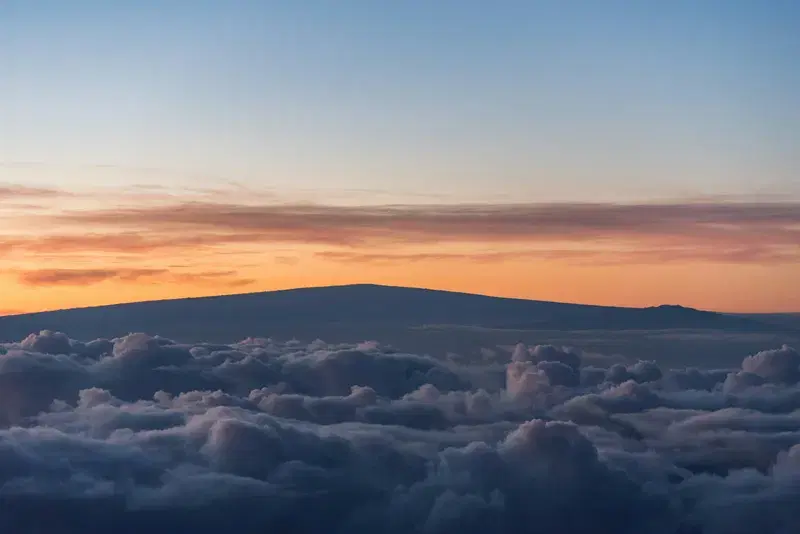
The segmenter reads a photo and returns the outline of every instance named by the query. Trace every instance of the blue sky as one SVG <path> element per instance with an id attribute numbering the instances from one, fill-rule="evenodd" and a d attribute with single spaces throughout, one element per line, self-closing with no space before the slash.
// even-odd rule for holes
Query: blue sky
<path id="1" fill-rule="evenodd" d="M 800 2 L 743 0 L 382 0 L 0 0 L 0 277 L 5 309 L 28 311 L 137 300 L 359 282 L 408 285 L 560 301 L 639 306 L 668 302 L 719 310 L 796 311 L 800 181 Z"/>
<path id="2" fill-rule="evenodd" d="M 790 1 L 550 1 L 227 1 L 105 1 L 5 0 L 0 7 L 0 182 L 44 182 L 72 188 L 111 183 L 196 183 L 202 175 L 259 189 L 378 190 L 399 201 L 417 198 L 505 198 L 541 201 L 625 200 L 704 195 L 796 192 L 800 159 L 800 4 Z"/>

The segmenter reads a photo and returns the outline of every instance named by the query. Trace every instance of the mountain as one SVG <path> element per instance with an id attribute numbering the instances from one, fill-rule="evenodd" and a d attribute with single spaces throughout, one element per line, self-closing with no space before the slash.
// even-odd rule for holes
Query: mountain
<path id="1" fill-rule="evenodd" d="M 772 322 L 760 321 L 752 317 L 736 316 L 676 306 L 641 308 L 608 307 L 505 298 L 445 291 L 373 285 L 347 285 L 210 297 L 143 302 L 0 317 L 0 341 L 20 340 L 31 332 L 47 329 L 67 332 L 72 338 L 89 339 L 122 335 L 134 331 L 141 331 L 187 341 L 235 341 L 249 336 L 304 337 L 339 331 L 352 332 L 356 336 L 386 328 L 402 328 L 436 325 L 454 325 L 501 329 L 566 331 L 571 330 L 602 330 L 609 331 L 683 329 L 707 329 L 738 332 L 774 331 L 782 327 Z"/>
<path id="2" fill-rule="evenodd" d="M 737 316 L 755 320 L 761 323 L 773 324 L 788 329 L 794 330 L 800 332 L 800 313 L 775 313 L 771 314 L 767 313 L 762 313 L 760 314 L 737 314 Z"/>

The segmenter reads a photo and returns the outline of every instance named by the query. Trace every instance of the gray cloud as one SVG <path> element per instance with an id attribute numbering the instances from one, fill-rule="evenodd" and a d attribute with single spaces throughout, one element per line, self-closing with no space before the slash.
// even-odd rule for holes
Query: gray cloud
<path id="1" fill-rule="evenodd" d="M 787 346 L 749 356 L 737 370 L 665 369 L 646 361 L 591 368 L 582 352 L 564 347 L 517 345 L 502 364 L 500 352 L 489 359 L 442 359 L 394 351 L 377 343 L 345 344 L 282 342 L 252 337 L 235 344 L 184 344 L 139 333 L 112 340 L 77 341 L 57 332 L 46 331 L 0 347 L 0 527 L 13 532 L 231 532 L 472 532 L 665 533 L 791 532 L 800 528 L 795 508 L 800 478 L 800 388 L 795 351 Z M 506 368 L 506 384 L 494 380 Z"/>

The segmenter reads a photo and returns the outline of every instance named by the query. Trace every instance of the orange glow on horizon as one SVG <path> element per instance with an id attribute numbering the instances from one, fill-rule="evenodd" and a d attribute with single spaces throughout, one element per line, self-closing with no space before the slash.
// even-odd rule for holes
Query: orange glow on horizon
<path id="1" fill-rule="evenodd" d="M 246 199 L 209 193 L 199 202 L 190 194 L 142 197 L 121 192 L 118 198 L 102 192 L 80 196 L 54 190 L 6 187 L 6 194 L 52 202 L 47 210 L 18 207 L 0 214 L 5 224 L 0 235 L 0 311 L 29 312 L 138 301 L 264 291 L 301 287 L 364 283 L 420 287 L 539 300 L 638 307 L 672 303 L 708 310 L 739 312 L 800 312 L 800 286 L 796 282 L 800 257 L 800 202 L 720 201 L 623 204 L 605 203 L 484 203 L 345 206 Z"/>
<path id="2" fill-rule="evenodd" d="M 9 276 L 0 279 L 4 289 L 2 308 L 20 313 L 127 302 L 254 292 L 314 286 L 366 283 L 432 288 L 500 296 L 575 303 L 639 307 L 663 304 L 679 304 L 707 310 L 735 312 L 793 312 L 800 309 L 800 290 L 792 282 L 796 274 L 795 266 L 736 265 L 723 268 L 716 264 L 668 265 L 644 265 L 579 266 L 557 261 L 498 261 L 474 263 L 444 259 L 382 265 L 345 264 L 317 258 L 302 258 L 295 262 L 265 262 L 263 267 L 248 266 L 237 269 L 230 264 L 217 266 L 219 272 L 235 271 L 244 282 L 240 285 L 210 278 L 197 282 L 192 279 L 113 279 L 89 284 L 28 286 Z"/>

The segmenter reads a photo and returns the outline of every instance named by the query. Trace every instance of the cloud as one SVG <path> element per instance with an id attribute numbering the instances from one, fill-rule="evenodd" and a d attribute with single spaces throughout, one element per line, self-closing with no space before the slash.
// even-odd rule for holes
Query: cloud
<path id="1" fill-rule="evenodd" d="M 165 269 L 152 269 L 144 268 L 138 269 L 129 268 L 125 269 L 44 269 L 23 271 L 18 274 L 18 279 L 22 284 L 32 286 L 53 286 L 64 285 L 69 286 L 90 285 L 112 280 L 124 282 L 138 282 L 144 280 L 161 280 L 174 283 L 225 285 L 231 287 L 244 286 L 255 282 L 251 279 L 235 278 L 237 274 L 235 271 L 176 272 Z"/>
<path id="2" fill-rule="evenodd" d="M 547 260 L 566 261 L 573 264 L 586 265 L 616 265 L 682 263 L 693 262 L 709 262 L 738 264 L 755 263 L 794 263 L 800 261 L 800 255 L 795 251 L 778 246 L 765 246 L 751 245 L 745 246 L 717 247 L 689 246 L 633 250 L 549 249 L 502 251 L 478 251 L 467 253 L 385 253 L 363 252 L 351 250 L 331 250 L 318 252 L 314 255 L 321 259 L 345 263 L 389 264 L 399 263 L 448 261 L 459 262 L 489 263 L 518 260 Z"/>
<path id="3" fill-rule="evenodd" d="M 524 532 L 710 534 L 757 532 L 776 534 L 800 529 L 795 509 L 800 472 L 800 378 L 795 374 L 796 352 L 788 346 L 745 357 L 739 370 L 663 369 L 651 361 L 633 361 L 607 368 L 587 367 L 588 355 L 567 347 L 517 345 L 502 365 L 497 358 L 454 361 L 395 351 L 378 343 L 336 344 L 249 338 L 235 344 L 185 343 L 139 333 L 109 340 L 77 341 L 60 332 L 44 331 L 0 347 L 0 526 L 15 532 L 191 531 L 196 532 L 342 532 L 447 533 Z M 758 376 L 732 392 L 724 387 L 729 376 Z M 489 378 L 507 369 L 506 385 Z"/>
<path id="4" fill-rule="evenodd" d="M 19 274 L 19 281 L 26 285 L 84 285 L 93 284 L 116 278 L 135 280 L 164 273 L 160 270 L 142 269 L 117 270 L 105 269 L 42 269 L 38 270 L 25 271 Z"/>
<path id="5" fill-rule="evenodd" d="M 190 202 L 176 205 L 65 213 L 54 217 L 61 223 L 109 225 L 115 227 L 212 229 L 222 232 L 265 232 L 273 239 L 301 240 L 326 243 L 350 243 L 374 240 L 409 241 L 539 240 L 565 239 L 588 240 L 637 236 L 657 236 L 668 238 L 692 234 L 712 240 L 770 238 L 783 243 L 797 244 L 800 234 L 797 204 L 790 202 L 689 203 L 684 204 L 481 204 L 441 205 L 397 205 L 346 207 L 311 204 L 299 205 L 245 205 Z"/>
<path id="6" fill-rule="evenodd" d="M 34 187 L 11 184 L 0 184 L 0 201 L 21 199 L 42 198 L 50 198 L 70 195 L 67 192 L 55 189 Z"/>
<path id="7" fill-rule="evenodd" d="M 0 241 L 0 251 L 18 250 L 23 252 L 41 254 L 55 254 L 97 251 L 139 255 L 150 252 L 190 248 L 194 249 L 225 244 L 250 243 L 257 241 L 256 236 L 247 235 L 191 234 L 162 235 L 158 234 L 143 234 L 130 232 L 108 234 L 91 233 L 72 235 L 48 235 L 31 237 L 13 236 L 7 237 Z"/>
<path id="8" fill-rule="evenodd" d="M 800 353 L 790 347 L 784 345 L 781 349 L 763 351 L 748 357 L 742 362 L 742 371 L 756 375 L 770 382 L 786 383 L 793 384 L 800 381 Z"/>
<path id="9" fill-rule="evenodd" d="M 54 254 L 111 251 L 130 254 L 251 244 L 311 244 L 329 248 L 317 257 L 335 261 L 376 263 L 443 260 L 492 262 L 515 258 L 546 259 L 598 264 L 711 261 L 733 263 L 791 263 L 799 261 L 797 245 L 800 241 L 800 206 L 793 202 L 745 202 L 715 201 L 650 204 L 583 204 L 569 203 L 342 206 L 319 204 L 249 204 L 174 201 L 162 203 L 104 209 L 64 210 L 54 214 L 29 214 L 28 223 L 55 225 L 61 229 L 80 228 L 80 233 L 45 234 L 38 236 L 6 236 L 0 244 L 0 250 L 25 253 Z M 502 250 L 457 253 L 415 251 L 407 254 L 391 247 L 488 242 Z M 562 245 L 567 242 L 582 246 L 574 249 Z M 501 249 L 513 245 L 515 252 Z"/>

